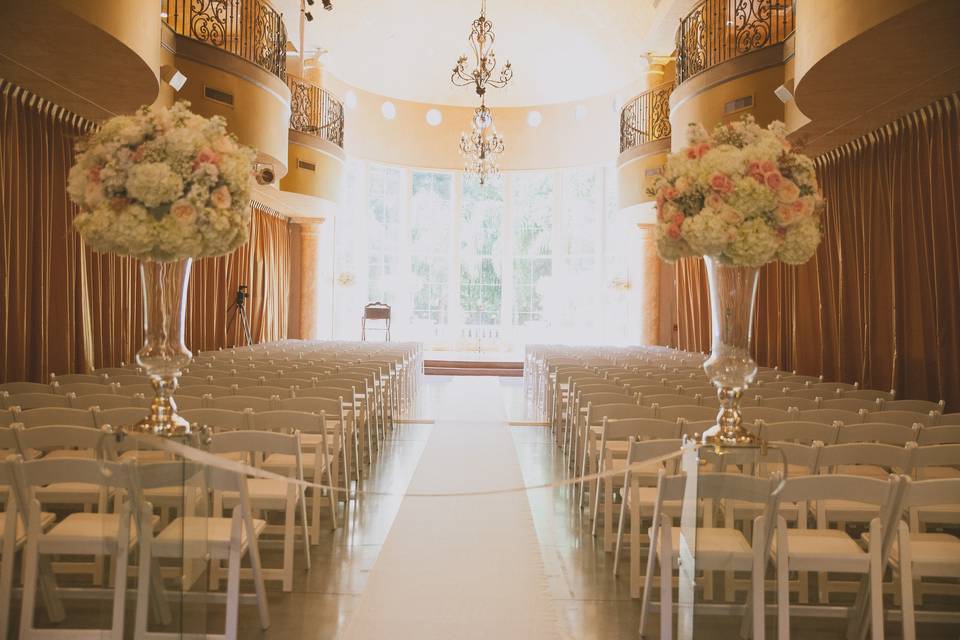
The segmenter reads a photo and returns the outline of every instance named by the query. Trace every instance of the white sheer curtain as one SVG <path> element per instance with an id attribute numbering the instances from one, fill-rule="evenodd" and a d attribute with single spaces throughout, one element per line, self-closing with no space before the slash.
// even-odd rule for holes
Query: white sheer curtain
<path id="1" fill-rule="evenodd" d="M 459 172 L 430 171 L 351 160 L 348 164 L 345 204 L 335 226 L 335 338 L 357 339 L 363 305 L 377 300 L 393 306 L 393 339 L 421 340 L 434 349 L 467 350 L 513 350 L 527 342 L 626 343 L 633 337 L 641 319 L 630 315 L 630 297 L 638 295 L 632 276 L 640 266 L 630 264 L 636 232 L 616 207 L 616 169 L 606 166 L 506 173 L 483 184 Z"/>

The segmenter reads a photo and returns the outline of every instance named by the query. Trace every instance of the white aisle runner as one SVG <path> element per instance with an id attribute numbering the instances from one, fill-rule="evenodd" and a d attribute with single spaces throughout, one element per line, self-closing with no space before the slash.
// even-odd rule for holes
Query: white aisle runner
<path id="1" fill-rule="evenodd" d="M 540 551 L 526 494 L 521 492 L 488 496 L 431 498 L 406 497 L 374 568 L 357 610 L 342 636 L 347 640 L 554 640 L 566 637 L 549 596 Z M 412 492 L 441 492 L 498 489 L 523 485 L 523 479 L 506 418 L 500 387 L 496 378 L 455 378 L 444 388 L 435 425 L 408 490 Z"/>

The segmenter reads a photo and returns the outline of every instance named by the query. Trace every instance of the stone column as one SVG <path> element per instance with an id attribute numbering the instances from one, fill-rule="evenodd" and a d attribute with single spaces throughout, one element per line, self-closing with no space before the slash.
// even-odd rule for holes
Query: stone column
<path id="1" fill-rule="evenodd" d="M 640 235 L 639 247 L 640 279 L 640 291 L 641 325 L 640 340 L 642 344 L 659 344 L 660 305 L 660 277 L 661 261 L 657 254 L 656 247 L 654 241 L 654 225 L 638 223 L 637 228 Z"/>
<path id="2" fill-rule="evenodd" d="M 324 283 L 322 279 L 324 254 L 322 243 L 323 238 L 322 233 L 324 218 L 302 219 L 297 221 L 300 227 L 300 333 L 302 339 L 321 339 L 321 325 L 326 324 L 320 315 L 329 311 L 329 306 L 321 302 L 329 288 L 328 283 Z"/>

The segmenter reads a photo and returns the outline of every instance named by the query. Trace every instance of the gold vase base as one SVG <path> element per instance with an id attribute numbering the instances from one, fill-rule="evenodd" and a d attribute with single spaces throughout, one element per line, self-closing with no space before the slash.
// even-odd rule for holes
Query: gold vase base
<path id="1" fill-rule="evenodd" d="M 725 449 L 764 449 L 766 442 L 741 427 L 732 429 L 722 430 L 715 434 L 707 436 L 703 438 L 703 444 L 712 446 L 718 451 Z"/>
<path id="2" fill-rule="evenodd" d="M 194 436 L 195 432 L 188 421 L 178 415 L 168 415 L 161 419 L 157 419 L 153 416 L 148 417 L 129 428 L 129 432 L 152 435 L 167 438 L 188 439 Z"/>

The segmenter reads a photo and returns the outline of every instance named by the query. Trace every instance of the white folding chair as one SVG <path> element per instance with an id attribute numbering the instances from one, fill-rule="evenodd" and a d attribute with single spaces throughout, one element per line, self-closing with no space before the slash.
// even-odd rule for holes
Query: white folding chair
<path id="1" fill-rule="evenodd" d="M 269 398 L 241 395 L 236 396 L 214 397 L 208 399 L 207 404 L 210 409 L 220 409 L 241 412 L 248 410 L 255 412 L 268 411 L 277 409 L 279 404 L 277 397 Z"/>
<path id="2" fill-rule="evenodd" d="M 55 393 L 55 385 L 42 383 L 28 382 L 8 382 L 0 384 L 0 391 L 4 391 L 8 393 L 12 396 L 23 394 L 51 394 Z"/>
<path id="3" fill-rule="evenodd" d="M 946 586 L 941 583 L 924 585 L 922 578 L 929 577 L 956 581 L 960 576 L 960 537 L 944 532 L 923 533 L 915 525 L 900 521 L 898 525 L 897 540 L 890 550 L 889 558 L 895 581 L 899 583 L 899 592 L 902 609 L 902 631 L 904 640 L 914 640 L 916 636 L 916 623 L 915 598 L 926 591 L 925 587 L 936 588 Z M 960 513 L 960 478 L 911 481 L 905 491 L 904 508 L 912 513 L 918 509 L 936 507 L 948 507 Z M 947 612 L 924 611 L 925 616 L 955 624 L 960 623 L 960 614 L 954 610 Z"/>
<path id="4" fill-rule="evenodd" d="M 819 422 L 811 422 L 797 420 L 768 424 L 763 422 L 759 436 L 768 441 L 795 442 L 806 444 L 818 442 L 828 445 L 836 443 L 837 431 L 842 425 L 838 422 L 831 424 Z"/>
<path id="5" fill-rule="evenodd" d="M 251 428 L 270 431 L 295 430 L 300 432 L 301 444 L 305 451 L 300 454 L 300 464 L 303 468 L 305 478 L 311 482 L 336 487 L 343 487 L 344 501 L 348 501 L 349 478 L 345 477 L 343 483 L 339 483 L 339 438 L 335 436 L 335 443 L 329 443 L 324 413 L 316 414 L 307 412 L 287 410 L 278 410 L 250 414 Z M 296 473 L 297 458 L 290 454 L 274 453 L 265 457 L 261 464 L 264 469 L 278 474 L 290 476 Z M 320 537 L 320 516 L 322 500 L 322 492 L 314 487 L 311 491 L 311 538 L 318 542 Z M 332 489 L 327 496 L 327 504 L 331 514 L 332 529 L 336 529 L 338 525 L 337 514 L 338 497 Z M 311 448 L 303 443 L 303 434 L 318 436 Z M 301 486 L 300 498 L 306 505 L 306 490 Z"/>
<path id="6" fill-rule="evenodd" d="M 64 395 L 56 394 L 51 391 L 46 393 L 27 393 L 11 394 L 6 399 L 7 407 L 18 407 L 22 410 L 28 410 L 38 408 L 70 408 L 70 398 Z"/>
<path id="7" fill-rule="evenodd" d="M 654 417 L 664 420 L 674 421 L 680 419 L 690 422 L 695 421 L 703 421 L 712 420 L 715 424 L 718 411 L 715 407 L 711 407 L 688 405 L 678 405 L 667 407 L 656 405 L 654 408 Z"/>
<path id="8" fill-rule="evenodd" d="M 116 394 L 120 385 L 100 382 L 95 383 L 85 382 L 76 382 L 74 383 L 60 384 L 56 387 L 59 393 L 65 395 L 69 394 L 78 395 L 107 394 Z"/>
<path id="9" fill-rule="evenodd" d="M 793 420 L 809 422 L 818 422 L 831 425 L 836 422 L 840 422 L 846 425 L 860 423 L 864 422 L 864 417 L 859 413 L 842 409 L 828 408 L 810 410 L 802 410 L 797 413 Z"/>
<path id="10" fill-rule="evenodd" d="M 960 425 L 946 425 L 944 426 L 923 427 L 918 436 L 918 445 L 924 445 L 947 444 L 956 444 L 960 443 Z"/>
<path id="11" fill-rule="evenodd" d="M 206 599 L 225 602 L 224 634 L 206 634 L 199 637 L 234 639 L 238 637 L 239 603 L 249 601 L 249 596 L 240 593 L 241 562 L 244 555 L 249 555 L 253 582 L 261 629 L 269 628 L 270 620 L 258 545 L 259 538 L 266 525 L 265 521 L 253 518 L 246 477 L 238 473 L 209 467 L 202 468 L 192 463 L 177 461 L 142 465 L 137 468 L 137 484 L 149 496 L 149 491 L 194 486 L 199 482 L 204 496 L 208 490 L 237 495 L 236 503 L 229 518 L 218 515 L 180 515 L 157 534 L 153 534 L 153 505 L 147 501 L 142 502 L 140 517 L 144 523 L 138 577 L 136 616 L 136 638 L 181 638 L 180 632 L 161 633 L 154 631 L 148 633 L 148 607 L 156 564 L 152 558 L 171 558 L 186 563 L 198 559 L 208 559 L 213 562 L 227 561 L 227 589 L 225 594 L 206 594 Z"/>
<path id="12" fill-rule="evenodd" d="M 298 485 L 281 480 L 255 477 L 246 479 L 251 508 L 256 512 L 270 511 L 283 513 L 283 526 L 279 528 L 282 535 L 282 568 L 262 568 L 263 580 L 280 580 L 285 593 L 293 590 L 294 543 L 297 511 L 301 513 L 306 570 L 310 568 L 310 541 L 305 500 L 301 500 L 301 492 Z M 265 458 L 274 454 L 293 456 L 295 461 L 290 477 L 300 481 L 304 480 L 299 431 L 289 434 L 272 431 L 247 430 L 220 433 L 214 435 L 209 445 L 209 452 L 218 454 L 251 452 L 259 458 Z M 219 492 L 214 494 L 213 514 L 220 517 L 224 509 L 234 509 L 240 496 L 234 492 Z M 217 590 L 223 574 L 219 562 L 213 562 L 210 571 L 210 587 Z M 276 534 L 276 527 L 266 525 L 263 534 Z M 250 464 L 256 464 L 259 460 L 251 460 Z"/>
<path id="13" fill-rule="evenodd" d="M 932 424 L 936 426 L 960 426 L 960 413 L 946 413 L 936 417 Z"/>
<path id="14" fill-rule="evenodd" d="M 753 639 L 758 640 L 765 638 L 765 573 L 769 555 L 769 547 L 780 498 L 777 488 L 782 479 L 776 473 L 768 479 L 739 474 L 703 473 L 697 477 L 697 501 L 731 499 L 766 504 L 764 511 L 754 522 L 752 540 L 736 529 L 705 525 L 696 527 L 695 552 L 697 571 L 747 571 L 751 573 L 751 595 L 747 603 L 751 616 Z M 646 621 L 650 610 L 655 567 L 660 567 L 659 638 L 669 640 L 673 635 L 673 570 L 679 568 L 679 552 L 681 545 L 681 529 L 673 527 L 673 518 L 664 512 L 663 503 L 669 500 L 683 500 L 687 481 L 686 474 L 669 476 L 662 470 L 658 479 L 657 496 L 649 535 L 650 539 L 641 610 L 640 635 L 645 638 Z"/>
<path id="15" fill-rule="evenodd" d="M 935 424 L 935 418 L 936 414 L 932 414 L 906 410 L 881 410 L 868 413 L 864 415 L 863 422 L 878 422 L 896 424 L 911 427 L 915 424 L 919 424 L 925 426 L 930 426 Z"/>
<path id="16" fill-rule="evenodd" d="M 909 427 L 896 424 L 872 422 L 841 426 L 838 430 L 836 444 L 846 444 L 862 442 L 875 442 L 903 447 L 907 443 L 916 441 L 921 429 L 919 423 Z"/>
<path id="17" fill-rule="evenodd" d="M 63 387 L 67 385 L 78 383 L 86 383 L 103 385 L 109 383 L 106 375 L 102 374 L 54 374 L 50 373 L 50 383 L 56 383 Z"/>
<path id="18" fill-rule="evenodd" d="M 83 409 L 59 407 L 45 407 L 14 412 L 16 422 L 20 423 L 29 428 L 40 426 L 55 425 L 67 425 L 87 427 L 91 428 L 97 426 L 92 411 L 88 409 Z"/>
<path id="19" fill-rule="evenodd" d="M 820 527 L 813 529 L 789 529 L 784 518 L 778 517 L 772 550 L 777 569 L 778 640 L 789 640 L 791 607 L 789 599 L 789 575 L 790 571 L 807 572 L 837 572 L 857 574 L 863 576 L 856 602 L 848 617 L 848 637 L 853 637 L 853 632 L 862 633 L 865 629 L 859 614 L 869 599 L 871 633 L 875 640 L 883 639 L 883 618 L 882 581 L 886 555 L 894 536 L 901 511 L 903 484 L 898 476 L 890 476 L 884 480 L 859 476 L 835 475 L 810 475 L 787 479 L 780 495 L 781 501 L 798 502 L 854 501 L 872 506 L 877 515 L 869 521 L 870 539 L 865 550 L 843 530 Z"/>
<path id="20" fill-rule="evenodd" d="M 791 409 L 796 411 L 809 410 L 820 408 L 819 400 L 794 396 L 766 397 L 761 395 L 757 397 L 757 407 L 774 408 L 790 413 Z"/>
<path id="21" fill-rule="evenodd" d="M 820 403 L 820 409 L 836 409 L 859 413 L 862 410 L 868 412 L 880 411 L 881 407 L 881 403 L 876 400 L 871 400 L 862 398 L 842 397 L 841 398 L 825 399 Z"/>
<path id="22" fill-rule="evenodd" d="M 103 460 L 64 459 L 22 461 L 15 466 L 18 490 L 28 504 L 26 535 L 23 562 L 23 594 L 21 604 L 19 637 L 25 640 L 33 638 L 101 638 L 108 632 L 110 638 L 123 639 L 128 559 L 129 550 L 137 544 L 137 527 L 131 525 L 131 500 L 121 500 L 119 494 L 134 495 L 134 486 L 130 466 Z M 113 609 L 110 629 L 68 629 L 61 626 L 49 629 L 36 629 L 35 624 L 36 593 L 42 579 L 44 593 L 52 597 L 43 597 L 50 620 L 61 623 L 65 615 L 56 585 L 54 572 L 50 571 L 49 556 L 65 554 L 112 558 L 115 581 L 112 590 Z M 116 511 L 111 513 L 104 510 L 97 513 L 72 513 L 45 532 L 40 500 L 35 497 L 36 490 L 61 482 L 63 478 L 101 487 L 104 492 L 117 492 Z"/>

